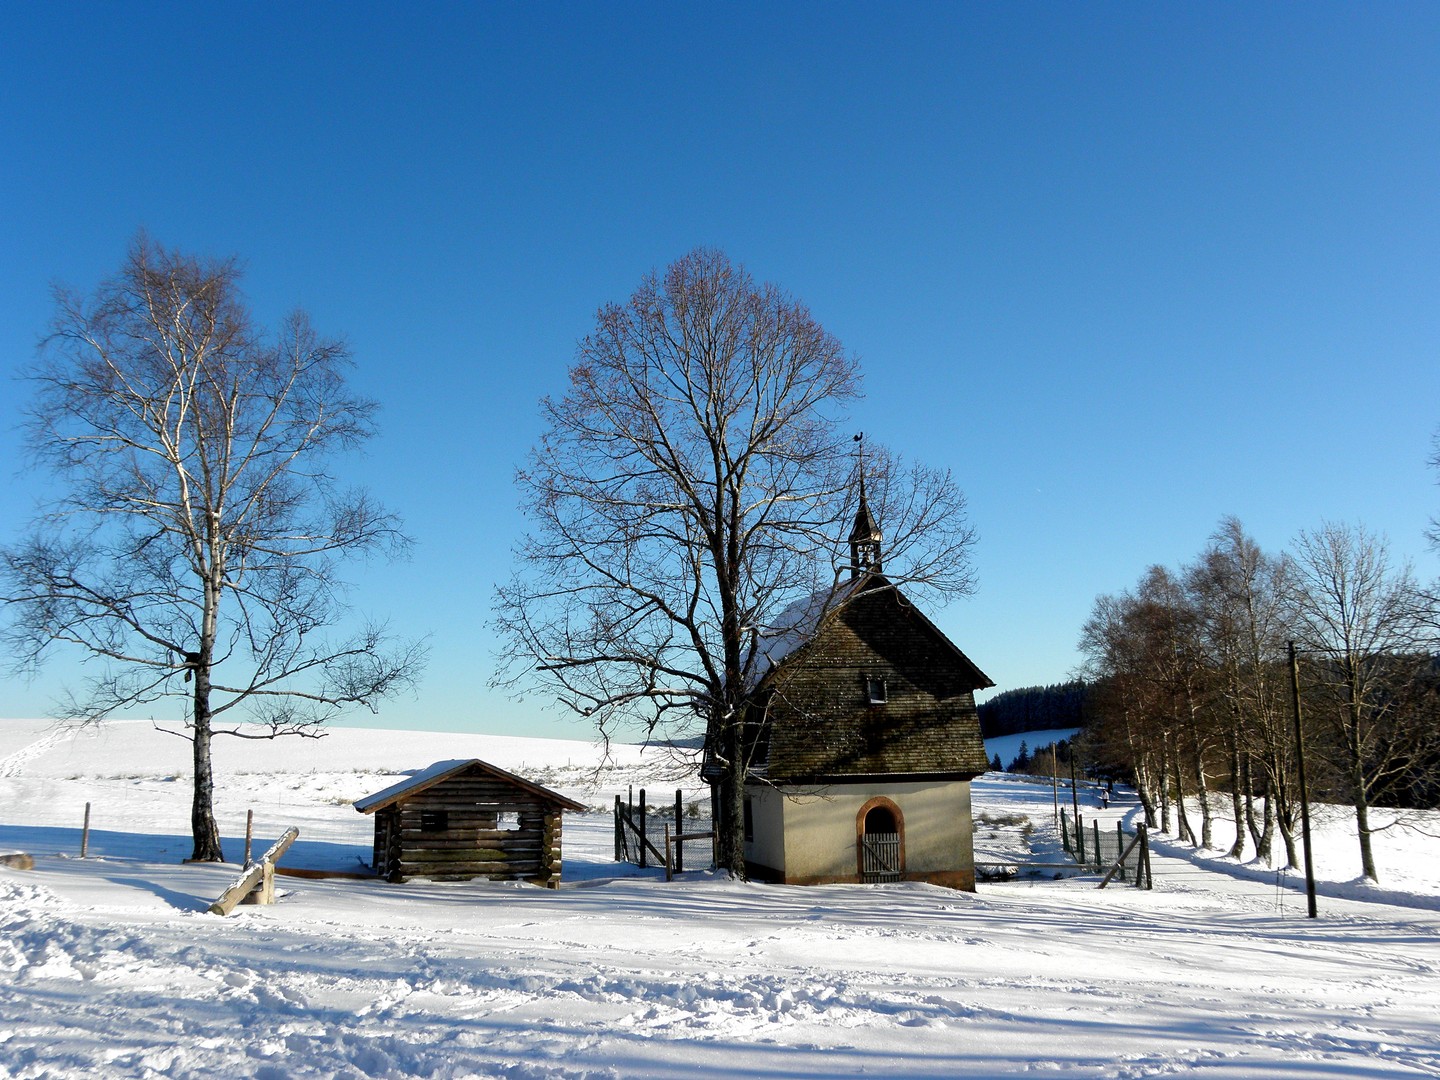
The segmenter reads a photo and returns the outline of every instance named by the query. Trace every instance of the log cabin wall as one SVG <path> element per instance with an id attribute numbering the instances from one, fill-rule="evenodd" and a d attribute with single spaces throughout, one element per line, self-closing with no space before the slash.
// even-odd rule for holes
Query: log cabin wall
<path id="1" fill-rule="evenodd" d="M 382 811 L 376 818 L 376 850 L 381 851 L 383 831 L 386 854 L 383 863 L 377 860 L 376 869 L 393 882 L 419 877 L 445 882 L 481 878 L 492 880 L 522 880 L 557 888 L 561 871 L 561 808 L 474 769 L 418 792 L 398 803 L 389 813 Z"/>

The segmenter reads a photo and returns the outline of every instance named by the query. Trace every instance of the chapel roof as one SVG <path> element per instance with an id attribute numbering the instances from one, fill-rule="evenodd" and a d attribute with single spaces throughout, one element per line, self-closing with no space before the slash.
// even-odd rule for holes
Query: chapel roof
<path id="1" fill-rule="evenodd" d="M 766 654 L 769 665 L 759 682 L 757 701 L 763 702 L 760 757 L 755 772 L 774 781 L 818 781 L 867 776 L 976 776 L 988 767 L 972 692 L 995 684 L 894 585 L 877 573 L 851 583 L 827 604 L 791 605 L 793 619 Z M 871 701 L 871 679 L 881 680 L 883 701 Z"/>

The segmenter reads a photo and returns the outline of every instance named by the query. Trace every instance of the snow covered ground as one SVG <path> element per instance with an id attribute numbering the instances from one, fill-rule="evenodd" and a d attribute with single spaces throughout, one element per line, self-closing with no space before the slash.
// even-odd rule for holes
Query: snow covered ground
<path id="1" fill-rule="evenodd" d="M 1397 829 L 1380 835 L 1381 886 L 1358 886 L 1345 815 L 1328 811 L 1320 825 L 1321 918 L 1308 921 L 1295 875 L 1192 854 L 1167 839 L 1156 841 L 1156 891 L 1097 887 L 1094 876 L 1033 875 L 965 894 L 918 884 L 792 888 L 741 884 L 696 871 L 667 886 L 656 872 L 611 863 L 608 813 L 566 816 L 565 887 L 281 879 L 281 902 L 219 918 L 204 911 L 236 873 L 236 866 L 188 866 L 186 745 L 135 723 L 80 736 L 0 721 L 0 847 L 34 853 L 34 870 L 0 870 L 0 1077 L 695 1077 L 992 1076 L 1048 1071 L 1083 1077 L 1414 1077 L 1440 1074 L 1440 861 L 1433 838 Z M 667 763 L 622 746 L 603 767 L 588 743 L 340 729 L 319 743 L 218 743 L 219 811 L 229 856 L 237 859 L 246 808 L 256 809 L 258 844 L 294 823 L 303 837 L 284 864 L 356 869 L 371 827 L 348 803 L 438 759 L 478 755 L 595 806 L 642 784 L 654 802 L 673 800 L 676 783 Z M 977 847 L 994 858 L 1048 858 L 1056 843 L 1049 787 L 993 775 L 976 783 Z M 77 858 L 84 802 L 92 802 L 91 858 Z M 1102 825 L 1135 812 L 1120 798 L 1100 811 Z"/>

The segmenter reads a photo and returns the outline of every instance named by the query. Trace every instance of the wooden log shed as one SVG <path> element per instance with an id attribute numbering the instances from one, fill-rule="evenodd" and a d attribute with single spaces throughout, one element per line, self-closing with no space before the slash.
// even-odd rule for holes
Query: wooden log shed
<path id="1" fill-rule="evenodd" d="M 356 810 L 375 817 L 373 865 L 377 874 L 397 883 L 419 877 L 443 882 L 481 878 L 492 880 L 522 880 L 552 888 L 559 887 L 562 870 L 562 819 L 564 810 L 585 811 L 585 806 L 476 758 L 437 762 L 412 777 L 354 803 Z"/>

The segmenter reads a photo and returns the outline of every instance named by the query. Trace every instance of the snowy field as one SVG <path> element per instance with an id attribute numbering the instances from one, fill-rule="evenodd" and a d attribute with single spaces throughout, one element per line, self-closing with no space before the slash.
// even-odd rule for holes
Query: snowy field
<path id="1" fill-rule="evenodd" d="M 180 865 L 189 845 L 185 744 L 133 722 L 78 736 L 31 722 L 0 721 L 0 848 L 33 853 L 35 869 L 0 871 L 0 1077 L 844 1077 L 983 1077 L 1035 1072 L 1081 1077 L 1348 1078 L 1440 1075 L 1440 859 L 1434 838 L 1397 826 L 1376 838 L 1382 884 L 1357 884 L 1353 827 L 1342 812 L 1327 809 L 1318 828 L 1321 918 L 1308 921 L 1295 874 L 1189 853 L 1169 840 L 1157 840 L 1153 893 L 1043 871 L 967 894 L 916 884 L 795 888 L 741 884 L 696 871 L 667 886 L 657 873 L 612 863 L 608 812 L 565 817 L 565 887 L 282 879 L 280 902 L 220 918 L 204 912 L 238 868 Z M 435 760 L 478 755 L 596 807 L 642 785 L 655 803 L 674 801 L 672 764 L 620 746 L 605 763 L 588 743 L 341 729 L 318 743 L 217 743 L 218 807 L 228 857 L 238 860 L 246 808 L 255 810 L 259 845 L 297 824 L 302 838 L 282 864 L 355 871 L 367 854 L 370 824 L 348 804 Z M 990 775 L 974 784 L 980 858 L 1052 860 L 1056 844 L 1050 787 Z M 1083 792 L 1104 826 L 1136 812 L 1121 798 L 1103 811 Z M 85 802 L 92 803 L 90 858 L 77 857 Z M 1435 814 L 1420 826 L 1440 834 Z"/>

